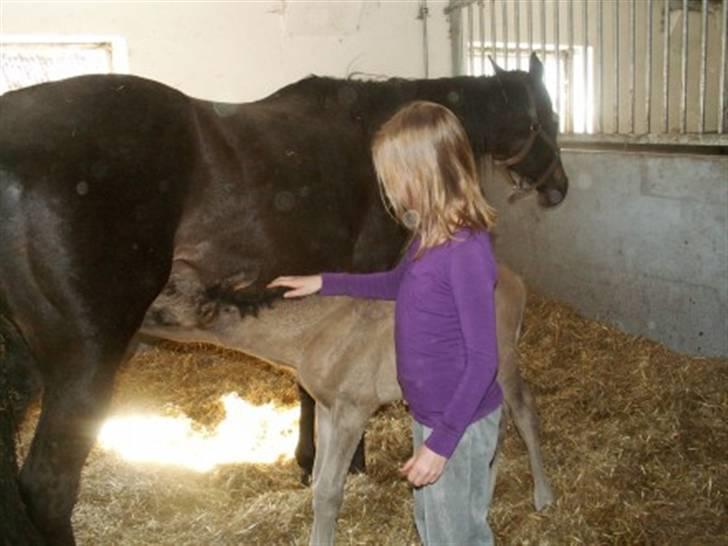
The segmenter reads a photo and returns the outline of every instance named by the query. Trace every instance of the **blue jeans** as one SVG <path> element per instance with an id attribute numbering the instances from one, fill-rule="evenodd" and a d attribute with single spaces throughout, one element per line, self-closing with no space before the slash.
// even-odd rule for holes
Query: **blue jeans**
<path id="1" fill-rule="evenodd" d="M 494 540 L 487 518 L 490 501 L 490 468 L 497 444 L 502 407 L 500 407 L 483 418 L 469 425 L 437 482 L 414 490 L 415 520 L 419 536 L 425 546 L 494 546 Z M 413 442 L 415 451 L 431 433 L 431 429 L 413 420 Z"/>

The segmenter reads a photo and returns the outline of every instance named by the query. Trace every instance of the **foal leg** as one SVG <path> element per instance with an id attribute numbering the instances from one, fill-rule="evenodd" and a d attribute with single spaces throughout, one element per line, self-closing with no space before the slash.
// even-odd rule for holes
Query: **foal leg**
<path id="1" fill-rule="evenodd" d="M 491 503 L 494 496 L 494 490 L 496 485 L 497 475 L 502 454 L 502 448 L 505 437 L 509 415 L 510 414 L 509 409 L 507 404 L 503 404 L 503 410 L 499 425 L 499 433 L 494 456 L 492 461 L 489 475 L 490 479 L 489 486 Z"/>
<path id="2" fill-rule="evenodd" d="M 334 544 L 336 521 L 342 502 L 345 482 L 350 461 L 364 430 L 367 420 L 374 410 L 369 408 L 362 408 L 346 402 L 336 401 L 333 408 L 325 408 L 320 404 L 316 404 L 316 416 L 318 448 L 314 465 L 313 494 L 313 504 L 314 518 L 310 540 L 312 546 L 325 546 Z"/>
<path id="3" fill-rule="evenodd" d="M 301 410 L 301 416 L 299 422 L 299 438 L 295 452 L 295 457 L 298 465 L 302 470 L 301 482 L 305 485 L 310 484 L 316 451 L 314 426 L 316 401 L 299 383 L 298 387 Z M 362 435 L 352 459 L 349 469 L 349 473 L 366 473 L 364 436 Z"/>
<path id="4" fill-rule="evenodd" d="M 531 470 L 534 482 L 534 505 L 537 511 L 541 511 L 553 502 L 553 492 L 545 473 L 542 456 L 539 435 L 539 422 L 534 399 L 528 386 L 520 375 L 519 368 L 519 359 L 516 351 L 510 351 L 502 357 L 502 362 L 509 362 L 509 364 L 501 367 L 501 372 L 498 379 L 503 389 L 505 401 L 510 411 L 517 429 L 527 448 Z"/>
<path id="5" fill-rule="evenodd" d="M 302 470 L 301 479 L 302 485 L 310 485 L 311 478 L 311 474 L 313 470 L 315 455 L 314 433 L 315 405 L 315 401 L 305 389 L 298 383 L 298 388 L 300 404 L 299 437 L 295 452 L 295 456 L 298 466 Z"/>

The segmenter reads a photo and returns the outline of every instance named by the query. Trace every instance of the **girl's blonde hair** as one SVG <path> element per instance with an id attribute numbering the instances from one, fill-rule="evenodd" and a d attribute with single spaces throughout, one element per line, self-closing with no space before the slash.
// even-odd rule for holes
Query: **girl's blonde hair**
<path id="1" fill-rule="evenodd" d="M 425 101 L 415 101 L 402 108 L 381 127 L 374 137 L 372 147 L 373 159 L 383 200 L 389 201 L 394 218 L 420 236 L 421 242 L 416 258 L 426 249 L 452 239 L 455 232 L 460 227 L 488 230 L 495 225 L 495 211 L 486 201 L 480 190 L 474 156 L 463 126 L 450 110 L 438 104 Z"/>

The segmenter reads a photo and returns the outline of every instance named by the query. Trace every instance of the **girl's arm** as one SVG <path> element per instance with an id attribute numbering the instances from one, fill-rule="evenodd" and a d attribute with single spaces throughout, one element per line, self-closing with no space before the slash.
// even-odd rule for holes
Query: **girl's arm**
<path id="1" fill-rule="evenodd" d="M 426 446 L 436 453 L 449 458 L 476 412 L 484 397 L 496 380 L 498 362 L 494 294 L 497 273 L 496 264 L 491 252 L 489 239 L 486 248 L 472 240 L 455 249 L 450 260 L 450 280 L 465 347 L 465 368 L 457 387 L 439 422 L 425 442 Z"/>
<path id="2" fill-rule="evenodd" d="M 392 300 L 396 299 L 400 283 L 414 246 L 412 243 L 408 248 L 406 254 L 395 268 L 389 271 L 363 274 L 341 273 L 322 273 L 322 287 L 319 294 L 326 295 L 344 295 L 363 298 Z"/>

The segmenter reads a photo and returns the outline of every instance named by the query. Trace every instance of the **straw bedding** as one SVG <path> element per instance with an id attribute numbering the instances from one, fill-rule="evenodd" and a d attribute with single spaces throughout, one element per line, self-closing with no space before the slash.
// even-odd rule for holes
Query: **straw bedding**
<path id="1" fill-rule="evenodd" d="M 728 361 L 681 356 L 649 340 L 625 334 L 609 326 L 582 318 L 566 306 L 531 295 L 521 346 L 522 372 L 531 385 L 539 406 L 546 469 L 558 500 L 542 514 L 534 512 L 531 502 L 531 479 L 524 445 L 510 426 L 490 517 L 499 544 L 539 545 L 598 544 L 728 545 Z M 228 465 L 204 474 L 168 467 L 131 464 L 97 448 L 93 451 L 84 470 L 82 488 L 73 521 L 79 543 L 105 545 L 306 544 L 312 518 L 310 491 L 299 483 L 299 473 L 294 461 L 265 465 Z M 296 387 L 290 375 L 251 358 L 207 347 L 192 348 L 164 344 L 136 356 L 120 373 L 112 409 L 115 414 L 133 410 L 182 411 L 203 425 L 213 425 L 223 416 L 218 396 L 234 390 L 253 403 L 273 401 L 280 405 L 296 405 Z M 401 545 L 418 543 L 411 517 L 410 491 L 396 470 L 409 454 L 410 431 L 406 409 L 400 402 L 378 412 L 368 427 L 367 476 L 349 477 L 337 533 L 338 544 Z M 27 426 L 22 437 L 26 443 L 30 432 Z"/>

